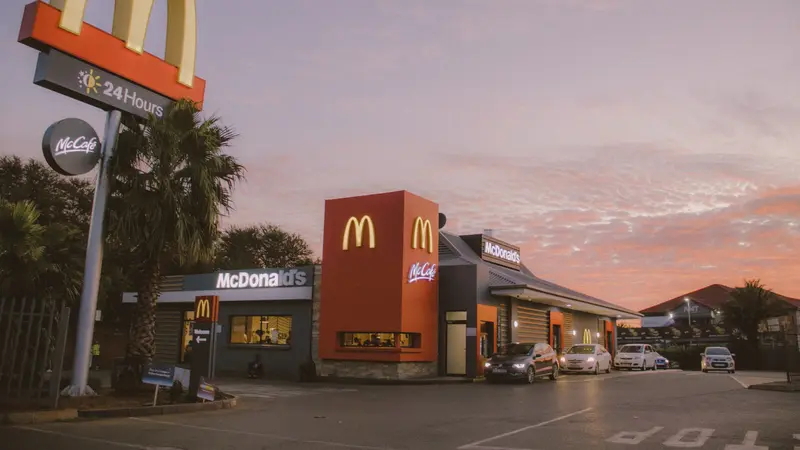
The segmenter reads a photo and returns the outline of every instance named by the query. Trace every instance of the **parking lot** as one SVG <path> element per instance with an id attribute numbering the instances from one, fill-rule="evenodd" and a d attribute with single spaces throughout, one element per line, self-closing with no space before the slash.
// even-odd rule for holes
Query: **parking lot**
<path id="1" fill-rule="evenodd" d="M 795 394 L 746 390 L 741 380 L 725 374 L 704 374 L 697 372 L 663 371 L 659 372 L 615 372 L 601 376 L 583 375 L 562 376 L 558 381 L 541 380 L 534 384 L 469 384 L 413 386 L 342 386 L 242 383 L 235 384 L 241 399 L 239 408 L 220 412 L 0 428 L 0 449 L 30 450 L 46 448 L 93 450 L 123 448 L 146 450 L 255 450 L 278 449 L 296 450 L 347 449 L 553 450 L 582 449 L 628 449 L 697 448 L 709 450 L 767 450 L 800 448 L 800 397 Z"/>

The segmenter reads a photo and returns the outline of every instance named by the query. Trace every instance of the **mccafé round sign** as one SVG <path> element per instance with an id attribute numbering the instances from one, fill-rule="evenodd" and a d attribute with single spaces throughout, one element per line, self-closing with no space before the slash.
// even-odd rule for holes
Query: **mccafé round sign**
<path id="1" fill-rule="evenodd" d="M 85 121 L 74 118 L 67 118 L 52 124 L 45 132 L 42 143 L 43 154 L 49 166 L 58 173 L 69 176 L 81 175 L 89 172 L 96 166 L 101 156 L 101 147 L 99 137 L 93 128 Z"/>

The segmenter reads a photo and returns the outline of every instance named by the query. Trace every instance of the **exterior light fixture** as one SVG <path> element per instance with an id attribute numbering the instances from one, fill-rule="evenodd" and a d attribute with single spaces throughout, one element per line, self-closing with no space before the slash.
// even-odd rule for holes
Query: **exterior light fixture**
<path id="1" fill-rule="evenodd" d="M 566 308 L 567 306 L 568 308 L 573 306 L 570 304 L 566 304 Z"/>
<path id="2" fill-rule="evenodd" d="M 673 318 L 673 313 L 669 313 L 669 318 Z"/>
<path id="3" fill-rule="evenodd" d="M 518 326 L 518 321 L 515 320 L 513 323 L 514 328 L 517 328 Z"/>
<path id="4" fill-rule="evenodd" d="M 575 336 L 577 335 L 577 331 L 576 330 L 572 330 L 572 335 Z"/>
<path id="5" fill-rule="evenodd" d="M 600 332 L 597 332 L 596 335 L 596 336 L 599 340 L 600 336 Z"/>

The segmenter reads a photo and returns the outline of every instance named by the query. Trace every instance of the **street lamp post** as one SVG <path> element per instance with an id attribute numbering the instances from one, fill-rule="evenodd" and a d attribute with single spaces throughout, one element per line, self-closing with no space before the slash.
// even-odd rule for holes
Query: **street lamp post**
<path id="1" fill-rule="evenodd" d="M 685 301 L 687 305 L 686 305 L 688 316 L 689 327 L 690 335 L 690 347 L 692 346 L 693 342 L 693 332 L 691 316 L 691 301 L 689 297 L 685 297 L 684 300 Z"/>

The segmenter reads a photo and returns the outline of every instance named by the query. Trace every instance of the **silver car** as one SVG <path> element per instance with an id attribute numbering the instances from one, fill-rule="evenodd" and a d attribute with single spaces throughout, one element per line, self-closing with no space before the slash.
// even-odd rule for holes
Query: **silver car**
<path id="1" fill-rule="evenodd" d="M 726 371 L 729 373 L 735 373 L 735 354 L 732 354 L 726 347 L 707 347 L 701 355 L 701 366 L 702 372 L 706 373 L 710 371 Z"/>

